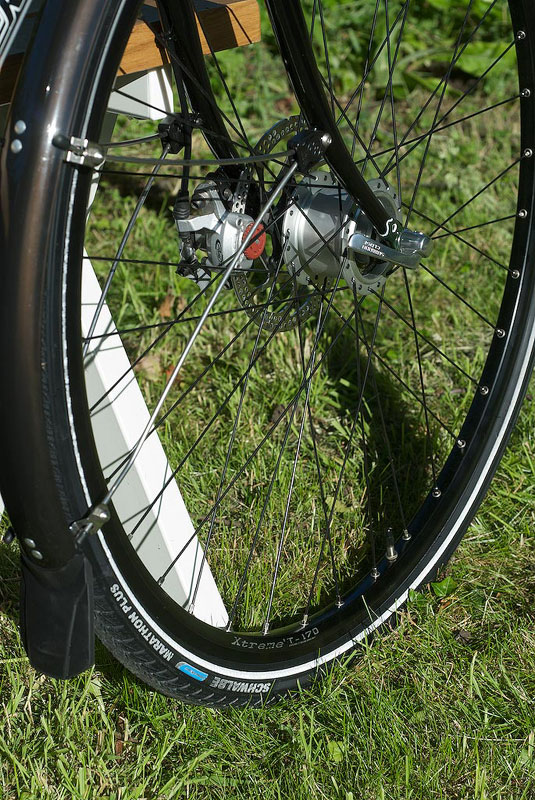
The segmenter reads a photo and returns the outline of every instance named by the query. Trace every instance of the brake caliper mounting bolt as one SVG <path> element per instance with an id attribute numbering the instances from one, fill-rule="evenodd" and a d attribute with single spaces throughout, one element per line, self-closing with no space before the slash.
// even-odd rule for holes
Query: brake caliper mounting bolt
<path id="1" fill-rule="evenodd" d="M 436 499 L 440 498 L 442 493 L 440 489 L 437 487 L 435 487 L 432 492 L 432 496 Z"/>
<path id="2" fill-rule="evenodd" d="M 496 329 L 496 334 L 498 338 L 504 338 L 506 334 L 505 330 L 503 329 Z"/>
<path id="3" fill-rule="evenodd" d="M 520 209 L 518 213 L 518 217 L 521 219 L 526 219 L 528 215 L 528 213 L 526 209 Z"/>
<path id="4" fill-rule="evenodd" d="M 533 150 L 530 148 L 526 148 L 523 152 L 523 157 L 526 158 L 531 158 L 533 155 Z"/>
<path id="5" fill-rule="evenodd" d="M 523 40 L 526 38 L 526 34 L 524 30 L 519 30 L 516 35 L 516 39 L 519 41 Z"/>

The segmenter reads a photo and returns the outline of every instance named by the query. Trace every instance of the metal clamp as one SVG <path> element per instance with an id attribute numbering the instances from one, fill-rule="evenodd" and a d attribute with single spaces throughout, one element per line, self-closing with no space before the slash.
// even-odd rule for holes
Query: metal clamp
<path id="1" fill-rule="evenodd" d="M 98 532 L 111 518 L 110 512 L 108 506 L 104 504 L 97 504 L 89 512 L 86 516 L 81 519 L 74 522 L 70 525 L 69 529 L 74 535 L 78 544 L 82 542 L 88 534 L 92 535 Z"/>
<path id="2" fill-rule="evenodd" d="M 72 136 L 70 138 L 62 134 L 56 134 L 52 141 L 55 146 L 67 152 L 65 160 L 70 163 L 91 167 L 97 167 L 105 161 L 105 155 L 99 145 L 84 138 Z"/>

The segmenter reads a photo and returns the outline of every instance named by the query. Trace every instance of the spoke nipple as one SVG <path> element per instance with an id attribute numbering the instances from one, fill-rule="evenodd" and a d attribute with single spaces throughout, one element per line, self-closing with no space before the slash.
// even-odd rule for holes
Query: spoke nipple
<path id="1" fill-rule="evenodd" d="M 518 279 L 520 276 L 520 271 L 516 269 L 515 269 L 511 271 L 511 277 L 514 279 Z"/>
<path id="2" fill-rule="evenodd" d="M 480 386 L 480 392 L 483 396 L 487 396 L 489 393 L 489 388 L 486 386 Z"/>
<path id="3" fill-rule="evenodd" d="M 389 562 L 393 562 L 398 558 L 398 554 L 395 548 L 393 531 L 392 527 L 387 530 L 386 543 L 386 557 Z"/>
<path id="4" fill-rule="evenodd" d="M 462 439 L 458 439 L 457 441 L 457 445 L 460 449 L 464 449 L 466 446 L 466 441 Z"/>
<path id="5" fill-rule="evenodd" d="M 232 623 L 229 619 L 229 621 L 226 626 L 225 629 L 226 632 L 231 632 L 232 630 Z"/>
<path id="6" fill-rule="evenodd" d="M 263 625 L 262 632 L 263 635 L 267 635 L 269 631 L 269 622 L 266 621 Z"/>
<path id="7" fill-rule="evenodd" d="M 518 217 L 521 219 L 526 219 L 528 215 L 528 213 L 526 209 L 520 209 L 518 213 Z"/>
<path id="8" fill-rule="evenodd" d="M 342 599 L 339 597 L 338 596 L 336 603 L 336 607 L 339 608 L 343 607 L 344 603 Z"/>
<path id="9" fill-rule="evenodd" d="M 308 623 L 308 622 L 309 617 L 308 614 L 304 614 L 301 624 L 302 628 L 305 628 Z"/>
<path id="10" fill-rule="evenodd" d="M 406 529 L 405 528 L 402 535 L 402 539 L 405 541 L 408 541 L 412 539 L 410 532 Z"/>
<path id="11" fill-rule="evenodd" d="M 526 148 L 523 152 L 523 157 L 526 158 L 531 158 L 533 155 L 533 150 L 530 148 Z"/>
<path id="12" fill-rule="evenodd" d="M 526 38 L 526 34 L 524 30 L 519 30 L 516 35 L 516 39 L 519 41 L 521 41 L 525 39 Z"/>
<path id="13" fill-rule="evenodd" d="M 371 577 L 375 580 L 377 580 L 379 578 L 380 574 L 379 569 L 378 571 L 377 567 L 373 567 L 371 571 Z"/>
<path id="14" fill-rule="evenodd" d="M 506 334 L 505 330 L 503 329 L 496 329 L 496 334 L 498 338 L 504 338 Z"/>
<path id="15" fill-rule="evenodd" d="M 521 90 L 520 95 L 523 98 L 529 98 L 531 95 L 531 90 L 527 88 L 525 88 Z"/>
<path id="16" fill-rule="evenodd" d="M 432 492 L 432 496 L 437 499 L 441 497 L 442 492 L 441 491 L 438 487 L 435 487 Z"/>

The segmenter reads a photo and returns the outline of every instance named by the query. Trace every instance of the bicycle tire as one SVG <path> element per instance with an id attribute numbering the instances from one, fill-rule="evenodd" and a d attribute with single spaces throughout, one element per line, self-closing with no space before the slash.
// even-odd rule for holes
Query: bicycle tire
<path id="1" fill-rule="evenodd" d="M 208 625 L 177 605 L 131 551 L 122 521 L 112 508 L 112 519 L 97 536 L 88 537 L 84 547 L 93 567 L 97 627 L 101 640 L 129 669 L 158 690 L 191 702 L 218 705 L 266 704 L 306 681 L 338 659 L 348 654 L 384 622 L 393 619 L 410 592 L 433 577 L 458 544 L 483 497 L 511 433 L 530 376 L 534 355 L 535 323 L 532 216 L 535 181 L 532 148 L 534 125 L 533 88 L 535 12 L 528 2 L 510 2 L 511 40 L 515 41 L 521 92 L 518 99 L 522 118 L 518 187 L 512 249 L 492 339 L 469 407 L 454 444 L 408 525 L 410 544 L 396 540 L 397 558 L 381 558 L 379 578 L 365 574 L 366 598 L 352 586 L 340 605 L 331 603 L 305 623 L 259 635 L 248 630 L 233 632 Z M 24 163 L 12 145 L 16 135 L 11 124 L 2 159 L 2 196 L 7 199 L 3 220 L 17 219 L 25 237 L 22 243 L 4 223 L 4 295 L 9 299 L 2 322 L 3 361 L 2 382 L 14 386 L 10 398 L 2 397 L 3 438 L 7 456 L 2 465 L 2 491 L 19 537 L 39 542 L 47 564 L 53 567 L 56 559 L 75 550 L 69 526 L 106 493 L 106 483 L 94 442 L 85 395 L 80 337 L 80 273 L 90 172 L 65 163 L 63 152 L 53 147 L 39 120 L 49 117 L 47 87 L 54 86 L 54 110 L 63 130 L 96 141 L 119 58 L 137 11 L 138 2 L 85 2 L 81 14 L 53 0 L 47 6 L 13 104 L 11 120 L 28 119 L 24 143 Z M 82 39 L 88 44 L 74 57 L 72 48 L 58 44 Z M 31 442 L 32 458 L 21 452 L 20 441 Z M 36 253 L 45 254 L 38 270 Z"/>

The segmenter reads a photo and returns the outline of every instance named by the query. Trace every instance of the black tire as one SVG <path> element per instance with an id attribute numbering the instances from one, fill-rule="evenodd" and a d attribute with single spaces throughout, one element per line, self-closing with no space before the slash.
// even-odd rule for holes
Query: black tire
<path id="1" fill-rule="evenodd" d="M 382 510 L 381 529 L 358 552 L 360 572 L 348 572 L 341 588 L 327 577 L 315 607 L 304 598 L 298 609 L 282 607 L 275 626 L 262 633 L 246 627 L 235 632 L 209 625 L 178 605 L 138 558 L 117 512 L 98 535 L 90 536 L 83 545 L 94 569 L 96 618 L 100 638 L 122 663 L 156 689 L 191 702 L 219 705 L 272 702 L 350 652 L 383 623 L 393 619 L 410 592 L 433 577 L 458 544 L 485 493 L 512 431 L 531 373 L 535 338 L 533 202 L 535 190 L 534 119 L 535 10 L 528 0 L 500 4 L 505 15 L 510 8 L 509 51 L 516 51 L 520 86 L 513 100 L 521 116 L 521 136 L 513 132 L 514 165 L 520 165 L 513 184 L 518 194 L 503 215 L 510 220 L 511 257 L 502 266 L 489 307 L 475 313 L 491 330 L 483 339 L 484 358 L 475 347 L 462 379 L 448 377 L 450 387 L 472 387 L 461 421 L 451 409 L 452 442 L 446 448 L 427 417 L 443 407 L 440 400 L 422 411 L 413 430 L 422 430 L 422 447 L 413 452 L 414 463 L 427 451 L 419 488 L 407 519 L 393 511 L 394 500 L 382 500 L 384 492 L 398 493 L 397 479 L 374 475 Z M 2 252 L 8 253 L 3 271 L 2 384 L 12 386 L 11 395 L 1 397 L 2 440 L 6 446 L 1 466 L 2 494 L 19 537 L 35 540 L 47 566 L 55 567 L 75 551 L 69 527 L 107 494 L 107 486 L 93 437 L 84 384 L 80 327 L 81 259 L 92 170 L 65 163 L 63 151 L 52 145 L 50 131 L 97 140 L 117 64 L 137 11 L 137 0 L 90 0 L 74 10 L 59 0 L 48 3 L 15 98 L 2 159 Z M 373 439 L 366 432 L 371 420 L 381 430 L 388 406 L 387 389 L 378 372 L 374 395 L 365 399 L 372 410 L 365 419 L 361 409 L 363 388 L 347 445 L 348 456 L 357 421 L 363 433 L 361 482 L 372 496 L 366 455 Z M 375 332 L 355 316 L 357 343 L 368 353 L 367 330 L 375 353 Z M 372 357 L 357 362 L 356 389 L 365 386 Z M 15 120 L 26 119 L 22 151 L 13 146 Z M 369 498 L 364 505 L 361 534 L 375 519 Z M 303 354 L 301 322 L 288 334 Z M 396 519 L 396 534 L 385 533 L 387 514 Z M 467 332 L 452 329 L 449 346 L 459 338 Z M 385 423 L 389 431 L 401 422 L 397 415 Z M 485 176 L 485 160 L 473 172 Z M 395 460 L 388 442 L 388 467 Z M 329 309 L 328 296 L 323 284 L 323 304 Z M 504 174 L 511 175 L 511 164 L 504 162 Z M 343 435 L 337 453 L 344 453 Z M 424 332 L 428 348 L 434 341 Z M 415 345 L 421 370 L 420 349 Z"/>

